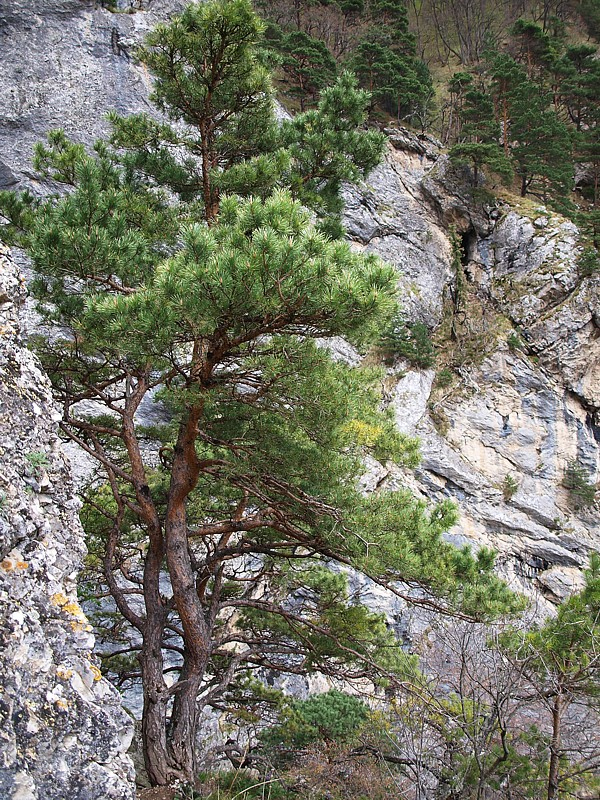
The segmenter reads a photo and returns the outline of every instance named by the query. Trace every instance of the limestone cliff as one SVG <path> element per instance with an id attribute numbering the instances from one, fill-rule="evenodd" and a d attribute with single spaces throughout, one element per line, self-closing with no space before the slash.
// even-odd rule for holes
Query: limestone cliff
<path id="1" fill-rule="evenodd" d="M 387 369 L 386 392 L 400 428 L 421 437 L 423 461 L 414 477 L 373 463 L 365 486 L 407 484 L 429 499 L 455 498 L 462 518 L 451 534 L 454 541 L 488 544 L 499 550 L 499 570 L 513 585 L 554 603 L 577 584 L 590 549 L 600 549 L 600 519 L 597 509 L 575 509 L 563 484 L 565 467 L 575 459 L 594 482 L 600 466 L 600 358 L 598 277 L 580 277 L 577 265 L 579 246 L 575 226 L 536 203 L 506 199 L 486 205 L 474 200 L 465 175 L 454 172 L 434 139 L 394 129 L 385 161 L 360 188 L 346 191 L 346 225 L 356 247 L 376 252 L 397 267 L 405 314 L 435 330 L 441 356 L 436 370 L 418 370 L 399 360 Z M 7 261 L 3 259 L 2 308 L 2 396 L 0 544 L 1 635 L 6 648 L 0 653 L 2 765 L 0 795 L 15 798 L 131 797 L 127 763 L 122 754 L 130 733 L 112 690 L 97 678 L 89 656 L 93 641 L 74 599 L 74 580 L 83 550 L 67 473 L 60 454 L 47 383 L 19 338 L 15 303 L 23 291 Z M 3 0 L 0 17 L 0 188 L 38 187 L 30 165 L 33 146 L 49 129 L 62 126 L 71 137 L 88 144 L 105 132 L 104 113 L 113 107 L 123 113 L 148 110 L 149 76 L 132 56 L 134 44 L 159 20 L 184 6 L 183 0 L 121 1 L 118 14 L 91 0 Z M 457 268 L 465 284 L 461 312 L 462 340 L 453 343 L 445 328 L 455 305 Z M 461 247 L 452 249 L 451 225 Z"/>
<path id="2" fill-rule="evenodd" d="M 53 404 L 50 385 L 21 335 L 19 312 L 25 293 L 24 285 L 5 249 L 0 246 L 0 717 L 0 796 L 9 800 L 92 800 L 96 798 L 126 800 L 134 796 L 131 760 L 125 755 L 132 737 L 132 721 L 122 709 L 119 695 L 102 677 L 93 657 L 94 637 L 77 599 L 76 584 L 85 549 L 69 468 L 65 460 L 58 435 L 59 410 Z"/>
<path id="3" fill-rule="evenodd" d="M 359 190 L 347 191 L 346 225 L 356 246 L 376 252 L 398 267 L 403 306 L 408 317 L 442 329 L 455 277 L 449 232 L 453 225 L 461 238 L 463 270 L 466 285 L 471 351 L 451 354 L 456 368 L 448 386 L 441 388 L 432 371 L 415 371 L 400 362 L 389 373 L 388 390 L 400 427 L 421 436 L 424 460 L 415 487 L 432 499 L 450 495 L 459 502 L 463 516 L 455 537 L 491 544 L 500 550 L 504 574 L 527 578 L 527 589 L 538 588 L 555 600 L 574 582 L 590 548 L 600 546 L 597 513 L 575 513 L 561 484 L 566 463 L 577 459 L 592 481 L 598 478 L 599 456 L 597 418 L 600 397 L 597 278 L 579 279 L 577 268 L 578 244 L 576 227 L 533 202 L 475 204 L 465 176 L 453 172 L 435 139 L 394 129 L 386 159 Z M 0 182 L 3 186 L 36 185 L 30 164 L 34 144 L 52 127 L 62 126 L 73 137 L 88 144 L 105 131 L 104 113 L 113 107 L 124 113 L 148 109 L 149 76 L 132 55 L 134 46 L 156 22 L 181 9 L 185 0 L 119 1 L 119 13 L 112 13 L 93 0 L 7 0 L 0 10 L 0 61 L 6 79 L 0 87 Z M 504 500 L 503 485 L 507 475 L 518 485 L 511 498 Z"/>
<path id="4" fill-rule="evenodd" d="M 371 174 L 364 187 L 347 192 L 346 224 L 357 246 L 378 253 L 398 267 L 406 316 L 437 328 L 441 367 L 450 364 L 443 383 L 434 371 L 416 371 L 400 360 L 388 374 L 389 397 L 400 429 L 421 437 L 423 460 L 413 487 L 428 498 L 454 497 L 461 509 L 461 521 L 452 534 L 455 541 L 490 545 L 499 551 L 499 566 L 504 576 L 517 588 L 557 601 L 580 582 L 580 570 L 590 550 L 600 548 L 598 508 L 575 509 L 563 482 L 568 463 L 576 461 L 592 482 L 598 481 L 600 433 L 597 418 L 600 402 L 600 315 L 599 278 L 578 275 L 579 246 L 576 226 L 531 200 L 498 200 L 484 205 L 474 201 L 465 176 L 455 173 L 433 139 L 391 130 L 387 160 Z M 462 273 L 463 297 L 460 305 L 463 340 L 453 343 L 447 329 L 456 293 L 457 268 Z M 460 252 L 452 256 L 452 229 Z M 391 473 L 388 481 L 404 479 Z"/>

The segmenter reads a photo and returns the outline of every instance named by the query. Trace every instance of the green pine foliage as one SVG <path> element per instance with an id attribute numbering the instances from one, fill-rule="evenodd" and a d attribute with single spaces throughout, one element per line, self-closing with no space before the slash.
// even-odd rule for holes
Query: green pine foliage
<path id="1" fill-rule="evenodd" d="M 510 182 L 513 176 L 512 164 L 505 154 L 500 144 L 500 126 L 494 115 L 494 108 L 491 96 L 484 91 L 468 88 L 461 103 L 458 115 L 461 123 L 460 140 L 450 149 L 450 159 L 456 163 L 467 163 L 472 169 L 474 187 L 478 186 L 482 167 L 487 166 L 492 172 L 501 176 L 504 182 Z M 460 76 L 455 76 L 453 87 L 455 92 L 458 91 Z"/>
<path id="2" fill-rule="evenodd" d="M 573 177 L 572 146 L 568 130 L 551 109 L 547 108 L 547 99 L 539 93 L 535 85 L 526 80 L 515 87 L 511 97 L 511 135 L 517 141 L 511 152 L 515 165 L 515 171 L 521 181 L 521 196 L 532 193 L 557 204 L 568 204 L 567 198 L 572 187 Z"/>
<path id="3" fill-rule="evenodd" d="M 568 489 L 571 502 L 576 509 L 580 509 L 594 505 L 596 496 L 596 486 L 589 480 L 589 476 L 585 469 L 577 460 L 570 460 L 566 467 L 563 478 L 563 486 Z"/>
<path id="4" fill-rule="evenodd" d="M 313 743 L 348 743 L 356 740 L 368 717 L 368 707 L 359 698 L 334 689 L 324 693 L 315 695 L 305 700 L 287 701 L 282 710 L 280 724 L 267 728 L 261 735 L 261 747 L 267 751 L 271 761 L 280 761 L 298 757 L 298 751 Z"/>
<path id="5" fill-rule="evenodd" d="M 520 605 L 493 573 L 493 554 L 456 550 L 442 539 L 457 517 L 452 503 L 430 508 L 403 490 L 364 498 L 358 486 L 366 455 L 412 468 L 418 461 L 418 443 L 396 432 L 391 415 L 380 412 L 382 373 L 370 367 L 352 368 L 333 359 L 321 339 L 340 335 L 366 350 L 396 312 L 396 277 L 394 269 L 338 240 L 341 181 L 356 180 L 379 161 L 384 143 L 380 133 L 363 129 L 369 97 L 346 72 L 322 94 L 317 106 L 279 125 L 274 116 L 272 83 L 264 65 L 263 26 L 246 0 L 221 0 L 192 6 L 151 33 L 138 54 L 155 77 L 153 99 L 166 118 L 159 123 L 148 115 L 112 116 L 113 136 L 88 153 L 57 131 L 36 153 L 41 174 L 65 185 L 65 195 L 43 199 L 3 197 L 12 237 L 29 250 L 37 275 L 34 290 L 46 319 L 58 323 L 59 334 L 39 350 L 65 413 L 62 429 L 104 469 L 106 483 L 89 487 L 84 517 L 90 536 L 90 564 L 102 565 L 102 582 L 129 626 L 137 630 L 144 697 L 144 752 L 149 778 L 155 785 L 195 776 L 194 730 L 200 708 L 233 696 L 240 673 L 264 667 L 281 672 L 313 671 L 394 688 L 415 669 L 381 616 L 368 610 L 348 593 L 345 573 L 330 573 L 327 564 L 356 569 L 393 592 L 401 579 L 425 592 L 410 601 L 483 616 Z M 153 397 L 161 402 L 166 421 L 151 428 L 135 427 L 138 408 Z M 167 687 L 162 660 L 174 648 L 182 665 L 175 689 Z M 86 415 L 80 403 L 89 399 L 103 407 L 95 417 Z M 167 571 L 173 596 L 165 597 L 161 571 Z M 130 601 L 143 591 L 143 607 Z"/>
<path id="6" fill-rule="evenodd" d="M 433 92 L 431 79 L 427 66 L 416 55 L 416 38 L 409 28 L 406 3 L 387 0 L 353 0 L 339 3 L 307 2 L 300 0 L 292 6 L 281 0 L 264 0 L 258 5 L 268 21 L 270 45 L 278 55 L 281 74 L 287 96 L 298 98 L 303 109 L 305 103 L 314 102 L 328 75 L 335 71 L 336 64 L 351 69 L 357 76 L 361 87 L 369 91 L 372 97 L 371 112 L 383 111 L 401 120 L 423 123 L 428 114 Z"/>
<path id="7" fill-rule="evenodd" d="M 590 36 L 598 42 L 600 39 L 600 2 L 597 0 L 582 0 L 579 4 L 579 11 Z"/>
<path id="8" fill-rule="evenodd" d="M 570 790 L 575 793 L 584 788 L 586 779 L 594 776 L 595 758 L 589 759 L 587 753 L 565 748 L 563 744 L 563 732 L 571 710 L 581 715 L 586 708 L 595 708 L 600 691 L 600 670 L 598 658 L 600 607 L 600 555 L 592 553 L 589 567 L 586 571 L 586 585 L 580 592 L 572 595 L 559 606 L 557 614 L 533 630 L 524 632 L 510 631 L 500 638 L 500 643 L 506 652 L 518 665 L 539 697 L 543 698 L 551 734 L 545 742 L 544 755 L 546 759 L 546 786 L 541 796 L 550 800 L 556 800 Z M 590 750 L 597 751 L 593 744 Z"/>
<path id="9" fill-rule="evenodd" d="M 408 323 L 401 319 L 394 319 L 391 325 L 381 338 L 379 345 L 385 359 L 389 361 L 397 357 L 405 358 L 413 365 L 421 368 L 428 369 L 434 366 L 436 358 L 435 351 L 427 326 L 420 322 Z"/>
<path id="10" fill-rule="evenodd" d="M 300 30 L 284 31 L 272 22 L 267 29 L 268 42 L 278 56 L 278 64 L 283 76 L 282 80 L 285 95 L 299 102 L 300 110 L 304 111 L 307 104 L 314 105 L 321 91 L 334 80 L 337 70 L 337 64 L 324 42 Z"/>

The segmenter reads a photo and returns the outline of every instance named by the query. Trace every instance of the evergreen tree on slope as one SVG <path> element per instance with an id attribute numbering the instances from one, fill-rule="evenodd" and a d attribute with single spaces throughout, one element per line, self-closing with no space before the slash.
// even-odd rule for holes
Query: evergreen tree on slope
<path id="1" fill-rule="evenodd" d="M 299 201 L 330 221 L 339 209 L 339 182 L 357 177 L 376 163 L 383 146 L 380 135 L 360 130 L 366 99 L 347 76 L 324 94 L 319 107 L 279 127 L 274 120 L 269 79 L 259 57 L 261 26 L 246 0 L 225 0 L 194 6 L 150 35 L 141 56 L 155 76 L 154 101 L 178 124 L 160 123 L 147 116 L 113 117 L 114 137 L 89 155 L 58 132 L 38 151 L 37 164 L 44 174 L 71 187 L 68 195 L 41 202 L 29 196 L 0 198 L 15 238 L 29 249 L 38 274 L 36 293 L 49 319 L 59 322 L 61 335 L 40 349 L 64 413 L 62 430 L 96 460 L 105 477 L 88 490 L 83 517 L 116 607 L 141 642 L 137 649 L 144 699 L 142 730 L 146 766 L 152 784 L 194 780 L 196 726 L 203 707 L 234 703 L 257 668 L 302 674 L 315 670 L 353 680 L 392 680 L 408 662 L 381 617 L 349 598 L 344 573 L 332 574 L 326 564 L 349 565 L 401 595 L 397 580 L 438 593 L 414 596 L 411 600 L 436 607 L 458 606 L 466 613 L 494 613 L 515 603 L 491 573 L 494 557 L 485 550 L 476 556 L 445 544 L 440 537 L 456 517 L 449 503 L 430 510 L 403 491 L 364 498 L 357 489 L 365 452 L 409 465 L 416 463 L 416 443 L 395 433 L 390 419 L 378 412 L 377 375 L 336 362 L 315 339 L 340 335 L 359 345 L 369 342 L 394 309 L 395 273 L 372 256 L 360 256 L 314 227 Z M 147 428 L 136 424 L 138 411 L 157 391 L 169 414 L 164 423 Z M 91 400 L 100 412 L 91 417 L 80 404 Z"/>

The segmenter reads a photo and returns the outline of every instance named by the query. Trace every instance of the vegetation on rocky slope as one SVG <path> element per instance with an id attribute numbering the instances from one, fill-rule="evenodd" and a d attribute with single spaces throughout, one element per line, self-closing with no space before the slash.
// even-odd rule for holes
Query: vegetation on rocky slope
<path id="1" fill-rule="evenodd" d="M 442 537 L 457 517 L 451 502 L 429 507 L 403 490 L 365 496 L 357 488 L 366 457 L 414 468 L 418 443 L 395 432 L 390 416 L 381 412 L 380 371 L 337 360 L 322 340 L 340 336 L 363 351 L 373 343 L 420 368 L 432 367 L 436 356 L 426 326 L 396 317 L 395 273 L 375 257 L 357 254 L 342 242 L 340 186 L 364 176 L 380 160 L 384 139 L 365 119 L 391 116 L 418 126 L 437 125 L 455 164 L 468 166 L 474 191 L 489 172 L 577 217 L 589 239 L 579 267 L 584 278 L 597 272 L 598 214 L 597 130 L 600 74 L 594 46 L 574 41 L 568 23 L 582 18 L 594 33 L 594 3 L 495 10 L 475 2 L 473 24 L 462 26 L 462 6 L 431 0 L 437 57 L 425 35 L 423 7 L 378 0 L 332 3 L 264 2 L 265 25 L 243 0 L 194 5 L 150 34 L 138 56 L 155 77 L 153 100 L 163 115 L 111 116 L 112 136 L 89 153 L 57 131 L 37 151 L 36 168 L 62 190 L 50 199 L 3 194 L 4 234 L 30 251 L 36 271 L 35 292 L 46 319 L 59 332 L 39 348 L 64 411 L 62 430 L 97 462 L 81 514 L 90 539 L 88 597 L 110 593 L 115 609 L 99 611 L 112 625 L 116 645 L 103 662 L 115 682 L 141 681 L 144 697 L 142 734 L 147 775 L 156 786 L 183 781 L 189 796 L 286 797 L 300 789 L 308 797 L 357 797 L 401 791 L 417 797 L 428 788 L 440 798 L 558 796 L 595 789 L 598 749 L 574 735 L 572 700 L 576 693 L 591 720 L 598 683 L 597 626 L 598 564 L 593 561 L 585 590 L 563 604 L 556 620 L 533 631 L 508 631 L 475 654 L 466 635 L 452 656 L 447 685 L 431 685 L 380 614 L 367 609 L 352 592 L 349 568 L 412 604 L 465 619 L 517 611 L 522 605 L 493 574 L 493 553 L 453 548 Z M 461 247 L 454 233 L 454 286 L 443 327 L 456 367 L 486 354 L 471 324 L 485 309 L 467 287 Z M 200 714 L 210 708 L 249 732 L 247 747 L 225 743 L 220 754 L 251 775 L 198 776 L 196 738 Z M 357 699 L 332 690 L 311 700 L 290 702 L 257 679 L 321 674 L 387 703 L 376 711 Z M 595 488 L 575 462 L 564 479 L 574 502 L 594 504 Z M 270 69 L 277 70 L 278 87 L 301 108 L 293 119 L 276 123 Z M 161 419 L 151 426 L 135 424 L 140 405 L 158 400 Z M 458 69 L 435 97 L 434 79 L 451 60 Z M 527 729 L 524 718 L 548 710 L 549 724 Z M 573 195 L 574 160 L 586 172 Z M 507 503 L 519 489 L 507 477 L 503 490 Z M 501 15 L 508 34 L 493 35 Z"/>

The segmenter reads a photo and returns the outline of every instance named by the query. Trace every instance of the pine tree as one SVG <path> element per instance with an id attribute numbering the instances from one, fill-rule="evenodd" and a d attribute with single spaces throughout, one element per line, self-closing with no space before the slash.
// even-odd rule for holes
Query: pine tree
<path id="1" fill-rule="evenodd" d="M 501 176 L 504 181 L 510 181 L 513 173 L 511 163 L 505 155 L 499 142 L 500 138 L 500 127 L 494 116 L 493 102 L 489 94 L 479 90 L 471 89 L 465 93 L 460 115 L 462 124 L 460 141 L 451 148 L 450 153 L 451 160 L 460 163 L 469 163 L 473 169 L 473 186 L 477 187 L 479 183 L 479 172 L 484 165 L 489 167 L 491 171 Z"/>
<path id="2" fill-rule="evenodd" d="M 270 38 L 271 42 L 279 56 L 279 64 L 284 76 L 284 82 L 287 86 L 286 92 L 287 96 L 300 100 L 300 110 L 304 111 L 307 103 L 315 102 L 321 90 L 332 83 L 335 77 L 337 69 L 336 62 L 324 43 L 302 31 L 294 30 L 286 33 L 270 25 L 272 32 Z"/>
<path id="3" fill-rule="evenodd" d="M 520 65 L 510 56 L 504 53 L 490 52 L 488 56 L 486 71 L 490 79 L 490 90 L 494 103 L 496 118 L 501 127 L 502 142 L 505 156 L 509 157 L 510 143 L 512 138 L 511 119 L 513 95 L 518 91 L 518 87 L 526 80 L 526 74 Z"/>
<path id="4" fill-rule="evenodd" d="M 416 114 L 429 103 L 431 92 L 431 79 L 425 66 L 415 58 L 398 52 L 389 45 L 387 34 L 381 36 L 381 29 L 375 28 L 370 30 L 363 40 L 356 46 L 349 61 L 349 65 L 358 78 L 360 85 L 369 91 L 372 96 L 374 105 L 379 104 L 387 111 L 397 117 L 398 121 Z"/>
<path id="5" fill-rule="evenodd" d="M 559 47 L 559 43 L 540 26 L 532 20 L 518 19 L 511 29 L 511 33 L 517 44 L 517 60 L 525 65 L 528 79 L 541 81 L 544 70 L 549 68 L 556 58 Z"/>
<path id="6" fill-rule="evenodd" d="M 511 157 L 515 173 L 520 177 L 522 197 L 529 193 L 538 194 L 544 201 L 551 200 L 563 210 L 570 208 L 568 196 L 572 188 L 573 176 L 572 144 L 569 131 L 551 107 L 551 96 L 543 86 L 528 79 L 524 70 L 513 58 L 505 54 L 491 53 L 488 57 L 487 73 L 491 79 L 490 87 L 495 109 L 496 118 L 500 124 L 505 155 Z"/>
<path id="7" fill-rule="evenodd" d="M 570 707 L 576 705 L 580 708 L 595 701 L 600 694 L 600 557 L 594 553 L 590 560 L 590 566 L 586 573 L 586 584 L 583 590 L 564 601 L 559 608 L 556 616 L 531 632 L 506 634 L 503 639 L 504 650 L 515 660 L 548 710 L 551 723 L 551 735 L 548 750 L 548 781 L 545 796 L 548 800 L 557 800 L 561 795 L 562 771 L 577 777 L 593 770 L 594 762 L 583 755 L 580 765 L 573 765 L 577 760 L 577 754 L 562 747 L 563 726 Z"/>
<path id="8" fill-rule="evenodd" d="M 510 133 L 514 142 L 511 148 L 511 153 L 515 166 L 515 170 L 521 181 L 521 196 L 531 193 L 536 194 L 545 201 L 550 199 L 556 204 L 566 207 L 569 203 L 568 196 L 572 188 L 573 176 L 572 145 L 568 129 L 548 106 L 547 99 L 537 86 L 529 81 L 522 81 L 510 94 Z"/>
<path id="9" fill-rule="evenodd" d="M 561 77 L 559 91 L 562 105 L 566 108 L 569 118 L 579 133 L 584 129 L 588 130 L 597 125 L 600 117 L 599 105 L 600 101 L 600 63 L 597 57 L 597 48 L 587 45 L 579 45 L 568 48 L 560 62 Z"/>
<path id="10" fill-rule="evenodd" d="M 393 681 L 407 660 L 382 617 L 350 599 L 344 574 L 329 572 L 329 562 L 360 570 L 376 582 L 403 596 L 395 581 L 402 579 L 435 593 L 411 599 L 431 607 L 459 607 L 466 613 L 495 613 L 515 603 L 492 573 L 493 554 L 454 549 L 441 538 L 456 516 L 449 502 L 431 510 L 403 491 L 365 498 L 357 489 L 365 453 L 414 466 L 418 445 L 395 432 L 390 418 L 378 412 L 378 372 L 337 363 L 317 340 L 340 335 L 359 346 L 374 340 L 395 309 L 395 273 L 372 256 L 358 255 L 314 226 L 304 205 L 329 221 L 339 206 L 339 186 L 375 164 L 381 152 L 381 136 L 361 130 L 367 99 L 347 74 L 322 96 L 319 107 L 280 126 L 274 120 L 269 77 L 261 63 L 261 24 L 245 0 L 224 0 L 193 6 L 151 34 L 140 55 L 155 76 L 154 101 L 178 126 L 143 116 L 113 117 L 114 135 L 89 154 L 57 132 L 37 154 L 38 169 L 70 188 L 66 195 L 42 201 L 4 196 L 2 205 L 18 240 L 28 248 L 38 274 L 35 290 L 48 319 L 59 323 L 57 338 L 39 347 L 64 413 L 62 430 L 99 464 L 107 479 L 88 488 L 83 517 L 106 585 L 120 614 L 136 635 L 144 701 L 142 729 L 146 767 L 152 784 L 194 780 L 196 726 L 203 707 L 247 701 L 247 675 L 260 667 L 299 674 L 314 670 L 352 680 Z M 165 412 L 162 423 L 147 428 L 135 424 L 140 405 L 158 396 Z M 166 676 L 166 655 L 176 656 L 176 673 Z M 83 410 L 90 399 L 100 411 L 94 417 Z"/>

